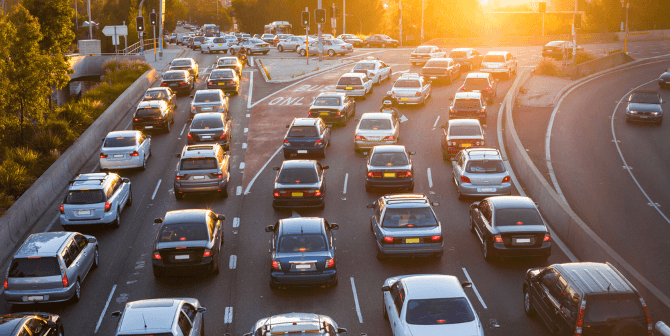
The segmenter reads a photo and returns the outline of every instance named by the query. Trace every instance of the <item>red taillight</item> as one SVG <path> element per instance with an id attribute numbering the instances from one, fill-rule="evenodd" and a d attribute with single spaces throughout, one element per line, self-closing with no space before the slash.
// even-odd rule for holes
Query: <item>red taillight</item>
<path id="1" fill-rule="evenodd" d="M 308 111 L 308 115 L 312 116 L 310 115 L 312 115 L 312 111 Z"/>
<path id="2" fill-rule="evenodd" d="M 545 233 L 543 240 L 543 242 L 547 242 L 551 241 L 551 237 L 549 233 Z"/>
<path id="3" fill-rule="evenodd" d="M 219 137 L 219 139 L 223 139 L 227 137 L 227 135 L 225 131 L 224 132 L 223 131 Z"/>
<path id="4" fill-rule="evenodd" d="M 460 87 L 459 90 L 461 91 L 465 91 L 465 86 L 464 85 Z"/>
<path id="5" fill-rule="evenodd" d="M 273 195 L 275 196 L 273 197 L 280 197 L 280 193 L 275 191 Z"/>
<path id="6" fill-rule="evenodd" d="M 189 132 L 187 135 L 187 139 L 191 141 L 195 140 L 194 139 L 193 135 Z"/>
<path id="7" fill-rule="evenodd" d="M 492 88 L 490 85 L 485 89 L 488 91 L 492 90 Z"/>
<path id="8" fill-rule="evenodd" d="M 401 178 L 407 178 L 412 177 L 412 173 L 411 171 L 407 171 L 401 172 L 403 171 L 396 173 L 396 177 Z"/>
<path id="9" fill-rule="evenodd" d="M 321 191 L 319 190 L 315 190 L 314 192 L 314 196 L 318 196 L 317 197 L 322 195 Z"/>
<path id="10" fill-rule="evenodd" d="M 365 140 L 367 139 L 363 136 L 355 136 L 355 140 Z"/>
<path id="11" fill-rule="evenodd" d="M 156 119 L 161 120 L 163 119 L 162 116 L 160 116 Z"/>
<path id="12" fill-rule="evenodd" d="M 442 236 L 440 235 L 433 235 L 432 237 L 431 235 L 431 240 L 435 242 L 436 241 L 440 241 L 442 240 Z"/>
<path id="13" fill-rule="evenodd" d="M 648 309 L 645 302 L 641 296 L 640 295 L 639 299 L 643 307 L 648 325 L 648 334 L 652 334 L 653 332 L 653 328 L 652 321 L 649 314 Z"/>
<path id="14" fill-rule="evenodd" d="M 134 118 L 134 121 L 139 121 L 139 118 Z"/>
<path id="15" fill-rule="evenodd" d="M 451 107 L 449 108 L 450 112 L 451 113 L 455 112 L 454 111 L 453 107 Z"/>
<path id="16" fill-rule="evenodd" d="M 8 281 L 6 278 L 4 281 L 4 289 L 7 290 L 8 288 Z"/>
<path id="17" fill-rule="evenodd" d="M 211 255 L 211 250 L 209 249 L 205 249 L 204 253 L 203 254 L 203 258 L 206 257 L 210 257 Z"/>
<path id="18" fill-rule="evenodd" d="M 69 286 L 69 282 L 67 276 L 67 275 L 64 270 L 63 272 L 62 281 L 62 283 L 64 288 L 67 288 Z"/>
<path id="19" fill-rule="evenodd" d="M 341 112 L 339 111 L 335 114 L 338 116 L 342 115 L 341 114 Z"/>
<path id="20" fill-rule="evenodd" d="M 387 136 L 382 139 L 385 140 L 393 141 L 395 140 L 395 136 Z"/>
<path id="21" fill-rule="evenodd" d="M 367 175 L 367 177 L 372 178 L 380 178 L 382 177 L 382 173 L 380 172 L 368 172 Z"/>
<path id="22" fill-rule="evenodd" d="M 315 146 L 318 145 L 322 144 L 323 142 L 323 140 L 321 139 L 317 139 L 315 142 Z"/>
<path id="23" fill-rule="evenodd" d="M 59 208 L 61 214 L 64 214 L 64 206 L 62 203 Z"/>
<path id="24" fill-rule="evenodd" d="M 163 87 L 168 86 L 167 83 L 163 82 L 159 85 Z"/>
<path id="25" fill-rule="evenodd" d="M 461 181 L 464 183 L 471 183 L 470 179 L 469 178 L 469 177 L 462 175 L 461 177 Z"/>
<path id="26" fill-rule="evenodd" d="M 105 153 L 100 153 L 100 158 L 106 158 L 109 156 L 105 154 L 103 154 Z"/>
<path id="27" fill-rule="evenodd" d="M 105 202 L 105 212 L 109 212 L 111 209 L 112 204 L 109 202 Z"/>
<path id="28" fill-rule="evenodd" d="M 421 92 L 416 92 L 415 96 L 421 96 Z"/>
<path id="29" fill-rule="evenodd" d="M 179 85 L 187 85 L 187 83 L 185 82 L 180 82 Z"/>
<path id="30" fill-rule="evenodd" d="M 335 261 L 332 257 L 331 259 L 326 260 L 325 264 L 325 268 L 330 268 L 335 266 Z"/>
<path id="31" fill-rule="evenodd" d="M 160 253 L 156 251 L 156 252 L 153 253 L 153 259 L 157 260 L 161 260 L 162 259 Z"/>
<path id="32" fill-rule="evenodd" d="M 385 237 L 384 236 L 383 241 L 386 243 L 393 243 L 394 237 Z"/>
<path id="33" fill-rule="evenodd" d="M 130 156 L 135 157 L 139 156 L 139 153 L 137 151 L 133 151 L 130 155 Z"/>
<path id="34" fill-rule="evenodd" d="M 180 176 L 176 176 L 175 179 L 177 180 L 181 180 L 181 177 Z"/>
<path id="35" fill-rule="evenodd" d="M 281 265 L 279 261 L 273 260 L 272 263 L 272 269 L 279 270 L 281 270 Z"/>
<path id="36" fill-rule="evenodd" d="M 494 235 L 493 237 L 493 241 L 497 243 L 502 243 L 503 241 L 503 237 L 502 239 L 501 235 Z"/>
<path id="37" fill-rule="evenodd" d="M 224 177 L 223 176 L 222 174 L 218 174 L 217 177 L 218 178 L 220 179 Z"/>
<path id="38" fill-rule="evenodd" d="M 586 300 L 582 300 L 578 315 L 576 322 L 575 335 L 582 335 L 582 330 L 585 312 L 586 302 Z"/>
<path id="39" fill-rule="evenodd" d="M 505 176 L 502 181 L 503 183 L 510 182 L 511 178 L 509 175 L 507 176 Z"/>
<path id="40" fill-rule="evenodd" d="M 290 143 L 290 141 L 286 139 L 284 141 L 285 145 L 286 144 Z"/>

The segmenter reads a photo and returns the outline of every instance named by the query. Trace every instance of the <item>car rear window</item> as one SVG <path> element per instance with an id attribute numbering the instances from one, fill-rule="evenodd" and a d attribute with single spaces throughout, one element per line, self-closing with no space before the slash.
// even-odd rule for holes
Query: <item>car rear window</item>
<path id="1" fill-rule="evenodd" d="M 320 97 L 315 100 L 315 101 L 313 105 L 326 106 L 339 106 L 340 104 L 340 99 L 335 97 Z"/>
<path id="2" fill-rule="evenodd" d="M 636 93 L 632 93 L 629 98 L 629 102 L 635 103 L 650 104 L 660 104 L 659 95 L 656 93 L 642 93 L 638 92 Z"/>
<path id="3" fill-rule="evenodd" d="M 162 111 L 158 108 L 141 108 L 136 111 L 136 116 L 141 117 L 151 117 L 160 116 Z"/>
<path id="4" fill-rule="evenodd" d="M 382 224 L 383 227 L 403 228 L 422 227 L 430 227 L 437 226 L 437 222 L 432 212 L 429 207 L 415 207 L 411 208 L 387 208 L 384 217 Z"/>
<path id="5" fill-rule="evenodd" d="M 281 237 L 279 241 L 278 252 L 282 253 L 303 252 L 318 252 L 327 251 L 326 240 L 322 235 L 312 234 L 303 234 L 299 235 L 285 235 Z"/>
<path id="6" fill-rule="evenodd" d="M 168 80 L 179 79 L 183 79 L 185 78 L 185 74 L 181 72 L 168 72 L 163 75 L 163 79 Z"/>
<path id="7" fill-rule="evenodd" d="M 469 303 L 466 298 L 440 298 L 436 299 L 430 299 L 410 300 L 407 304 L 406 320 L 408 324 L 421 325 L 429 325 L 452 324 L 470 322 L 474 320 L 475 316 Z"/>
<path id="8" fill-rule="evenodd" d="M 345 44 L 345 42 L 337 39 L 332 39 L 329 41 L 333 44 L 341 45 L 339 44 Z"/>
<path id="9" fill-rule="evenodd" d="M 144 96 L 144 100 L 149 100 L 164 99 L 168 97 L 168 93 L 164 90 L 150 90 L 152 91 L 147 91 Z"/>
<path id="10" fill-rule="evenodd" d="M 481 86 L 485 86 L 489 85 L 488 79 L 486 78 L 466 78 L 465 83 L 463 84 L 468 85 Z"/>
<path id="11" fill-rule="evenodd" d="M 404 152 L 376 152 L 370 160 L 370 165 L 375 166 L 404 166 L 409 164 L 408 158 Z"/>
<path id="12" fill-rule="evenodd" d="M 212 117 L 208 116 L 203 118 L 198 118 L 197 114 L 191 124 L 191 129 L 204 129 L 223 128 L 223 120 L 219 117 Z"/>
<path id="13" fill-rule="evenodd" d="M 474 109 L 479 108 L 481 107 L 481 103 L 479 99 L 456 99 L 454 102 L 454 107 L 458 109 L 464 109 L 462 108 L 469 109 Z"/>
<path id="14" fill-rule="evenodd" d="M 277 180 L 278 183 L 288 184 L 309 183 L 314 183 L 318 182 L 318 177 L 316 172 L 314 168 L 286 168 L 280 170 Z"/>
<path id="15" fill-rule="evenodd" d="M 373 70 L 375 69 L 375 65 L 376 64 L 367 62 L 365 63 L 358 63 L 355 65 L 353 69 L 356 70 Z"/>
<path id="16" fill-rule="evenodd" d="M 221 65 L 236 65 L 237 61 L 236 59 L 222 59 L 224 60 L 219 60 L 218 64 Z"/>
<path id="17" fill-rule="evenodd" d="M 629 293 L 613 294 L 590 296 L 587 301 L 586 309 L 584 319 L 584 323 L 593 323 L 610 321 L 625 318 L 646 317 L 641 305 L 640 300 L 635 294 Z"/>
<path id="18" fill-rule="evenodd" d="M 315 137 L 319 136 L 317 128 L 314 126 L 292 126 L 288 133 L 289 138 L 290 137 Z"/>
<path id="19" fill-rule="evenodd" d="M 234 71 L 232 70 L 219 70 L 217 71 L 212 71 L 212 73 L 210 75 L 210 79 L 230 78 L 234 78 Z"/>
<path id="20" fill-rule="evenodd" d="M 198 103 L 207 102 L 220 102 L 221 98 L 219 93 L 217 92 L 203 92 L 201 93 L 197 93 L 195 97 L 194 98 L 194 102 Z"/>
<path id="21" fill-rule="evenodd" d="M 225 39 L 221 38 L 214 38 L 212 41 L 212 43 L 224 43 L 225 41 Z"/>
<path id="22" fill-rule="evenodd" d="M 217 169 L 217 162 L 215 158 L 185 158 L 181 160 L 181 170 L 200 170 L 213 169 Z"/>
<path id="23" fill-rule="evenodd" d="M 421 83 L 417 80 L 400 79 L 395 82 L 394 87 L 399 88 L 421 88 Z"/>
<path id="24" fill-rule="evenodd" d="M 509 226 L 532 225 L 544 225 L 542 220 L 536 209 L 524 208 L 519 209 L 497 209 L 495 212 L 495 226 Z"/>
<path id="25" fill-rule="evenodd" d="M 136 142 L 136 137 L 134 136 L 129 136 L 125 137 L 121 136 L 119 137 L 110 137 L 106 138 L 103 147 L 109 148 L 118 147 L 122 147 L 135 146 Z"/>
<path id="26" fill-rule="evenodd" d="M 491 174 L 500 173 L 504 173 L 505 169 L 502 161 L 496 160 L 480 160 L 482 161 L 477 160 L 477 161 L 469 161 L 466 170 L 469 173 L 486 173 Z"/>
<path id="27" fill-rule="evenodd" d="M 154 333 L 146 334 L 148 333 L 144 333 L 142 334 L 123 334 L 123 336 L 173 336 L 173 334 L 171 333 Z"/>
<path id="28" fill-rule="evenodd" d="M 189 60 L 173 60 L 171 64 L 171 66 L 189 66 L 191 65 L 191 61 Z"/>
<path id="29" fill-rule="evenodd" d="M 201 36 L 197 36 L 199 37 L 195 37 L 194 40 L 194 41 L 203 42 L 205 39 L 205 37 Z"/>
<path id="30" fill-rule="evenodd" d="M 417 53 L 430 53 L 432 49 L 431 47 L 417 47 L 414 52 Z"/>
<path id="31" fill-rule="evenodd" d="M 103 190 L 73 190 L 68 192 L 65 202 L 67 204 L 94 204 L 103 202 L 107 201 Z"/>
<path id="32" fill-rule="evenodd" d="M 362 85 L 361 79 L 358 77 L 343 77 L 341 78 L 340 78 L 337 84 L 338 85 Z"/>
<path id="33" fill-rule="evenodd" d="M 179 224 L 168 224 L 163 226 L 159 235 L 158 242 L 173 242 L 186 241 L 209 240 L 207 223 L 181 223 Z"/>
<path id="34" fill-rule="evenodd" d="M 486 55 L 483 60 L 483 62 L 488 62 L 501 63 L 505 62 L 505 57 L 502 55 Z"/>
<path id="35" fill-rule="evenodd" d="M 56 276 L 61 275 L 60 267 L 56 257 L 40 257 L 36 258 L 19 258 L 13 259 L 8 272 L 8 277 L 18 278 L 31 277 L 39 277 Z"/>
<path id="36" fill-rule="evenodd" d="M 454 126 L 449 129 L 449 136 L 467 136 L 478 137 L 482 135 L 481 132 L 480 128 L 477 126 Z"/>
<path id="37" fill-rule="evenodd" d="M 449 55 L 450 58 L 463 58 L 467 57 L 467 53 L 464 51 L 452 51 Z"/>
<path id="38" fill-rule="evenodd" d="M 448 63 L 447 61 L 443 61 L 431 60 L 433 61 L 428 61 L 425 65 L 425 67 L 432 67 L 447 68 L 449 64 Z"/>
<path id="39" fill-rule="evenodd" d="M 386 119 L 362 119 L 359 126 L 359 129 L 368 130 L 390 130 L 392 129 L 392 125 L 390 120 Z"/>

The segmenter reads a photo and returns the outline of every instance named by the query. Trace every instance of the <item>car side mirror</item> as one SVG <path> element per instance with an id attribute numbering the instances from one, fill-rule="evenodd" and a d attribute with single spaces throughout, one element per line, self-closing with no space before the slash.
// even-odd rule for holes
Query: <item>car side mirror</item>
<path id="1" fill-rule="evenodd" d="M 151 139 L 151 136 L 150 135 L 146 135 L 147 140 L 148 139 Z"/>
<path id="2" fill-rule="evenodd" d="M 335 223 L 331 223 L 333 224 L 330 224 L 330 229 L 333 230 L 337 230 L 339 229 L 339 225 Z"/>
<path id="3" fill-rule="evenodd" d="M 348 331 L 344 328 L 337 328 L 337 333 L 340 334 L 346 334 L 347 332 Z"/>
<path id="4" fill-rule="evenodd" d="M 180 155 L 182 154 L 179 153 L 175 154 L 176 159 L 177 158 L 180 158 L 182 156 Z"/>
<path id="5" fill-rule="evenodd" d="M 271 169 L 276 170 L 278 170 L 276 171 L 280 170 L 280 167 L 276 166 L 275 166 Z"/>
<path id="6" fill-rule="evenodd" d="M 121 312 L 119 311 L 115 311 L 111 313 L 111 317 L 114 318 L 116 318 L 120 316 L 121 314 Z"/>
<path id="7" fill-rule="evenodd" d="M 226 95 L 225 93 L 226 97 L 230 97 L 230 93 L 226 93 Z"/>
<path id="8" fill-rule="evenodd" d="M 97 239 L 95 238 L 88 238 L 87 241 L 89 243 L 96 243 L 97 241 Z"/>
<path id="9" fill-rule="evenodd" d="M 390 291 L 391 289 L 391 287 L 387 285 L 385 285 L 381 287 L 381 289 L 383 292 Z"/>
<path id="10" fill-rule="evenodd" d="M 225 215 L 219 214 L 216 215 L 217 220 L 223 221 L 224 219 L 225 221 Z"/>
<path id="11" fill-rule="evenodd" d="M 323 171 L 324 170 L 329 169 L 329 167 L 327 164 L 326 166 L 322 166 Z"/>
<path id="12" fill-rule="evenodd" d="M 126 183 L 130 183 L 130 179 L 128 178 L 123 178 L 123 182 Z"/>
<path id="13" fill-rule="evenodd" d="M 417 153 L 413 151 L 408 153 L 411 155 L 415 155 Z"/>
<path id="14" fill-rule="evenodd" d="M 369 209 L 373 209 L 374 208 L 374 204 L 370 203 L 372 204 L 367 204 L 367 206 L 365 206 Z"/>
<path id="15" fill-rule="evenodd" d="M 52 320 L 48 320 L 46 323 L 47 327 L 51 328 L 55 328 L 57 326 L 56 322 L 55 322 Z"/>
<path id="16" fill-rule="evenodd" d="M 105 138 L 102 138 L 101 141 L 104 142 L 105 140 Z"/>
<path id="17" fill-rule="evenodd" d="M 271 226 L 267 226 L 265 229 L 266 232 L 273 232 L 274 230 L 274 226 L 270 225 Z"/>
<path id="18" fill-rule="evenodd" d="M 155 218 L 154 221 L 154 223 L 158 224 L 163 223 L 163 219 L 161 218 Z"/>
<path id="19" fill-rule="evenodd" d="M 432 202 L 431 205 L 436 207 L 440 205 L 440 203 L 438 202 Z"/>
<path id="20" fill-rule="evenodd" d="M 206 308 L 202 307 L 201 307 L 197 309 L 197 312 L 200 313 L 204 313 L 206 312 Z"/>
<path id="21" fill-rule="evenodd" d="M 465 288 L 468 287 L 466 288 L 472 287 L 472 283 L 468 281 L 463 282 L 461 285 L 464 289 Z"/>
<path id="22" fill-rule="evenodd" d="M 189 95 L 190 98 L 194 98 L 194 95 Z"/>

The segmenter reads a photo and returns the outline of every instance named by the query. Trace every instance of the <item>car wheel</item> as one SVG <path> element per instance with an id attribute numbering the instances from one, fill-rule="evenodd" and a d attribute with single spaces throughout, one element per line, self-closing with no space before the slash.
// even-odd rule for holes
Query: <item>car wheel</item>
<path id="1" fill-rule="evenodd" d="M 94 252 L 94 258 L 92 267 L 95 268 L 97 268 L 99 265 L 99 250 L 96 246 L 96 248 Z"/>
<path id="2" fill-rule="evenodd" d="M 446 84 L 448 85 L 452 84 L 453 80 L 451 75 L 450 75 L 448 76 L 447 77 Z"/>
<path id="3" fill-rule="evenodd" d="M 483 245 L 483 255 L 485 260 L 488 261 L 492 261 L 493 259 L 492 254 L 491 256 L 491 251 L 489 251 L 488 243 L 485 241 Z"/>
<path id="4" fill-rule="evenodd" d="M 327 286 L 330 287 L 336 287 L 338 285 L 339 281 L 338 276 L 337 278 L 337 274 L 335 279 L 336 280 L 332 283 Z"/>
<path id="5" fill-rule="evenodd" d="M 132 206 L 132 186 L 129 190 L 128 200 L 127 198 L 126 202 L 124 206 Z"/>
<path id="6" fill-rule="evenodd" d="M 324 147 L 322 153 L 320 155 L 321 158 L 326 158 L 327 153 L 328 149 L 329 146 L 327 145 L 325 146 Z"/>
<path id="7" fill-rule="evenodd" d="M 375 86 L 371 86 L 369 91 L 368 92 L 369 94 L 373 93 L 374 87 Z"/>
<path id="8" fill-rule="evenodd" d="M 304 57 L 305 55 L 306 57 L 306 51 L 303 49 L 301 49 L 299 53 L 300 55 Z"/>
<path id="9" fill-rule="evenodd" d="M 175 198 L 178 200 L 183 200 L 184 197 L 183 193 L 180 193 L 175 191 Z"/>
<path id="10" fill-rule="evenodd" d="M 332 49 L 328 51 L 328 56 L 330 57 L 334 57 L 335 55 L 334 49 L 333 51 Z"/>
<path id="11" fill-rule="evenodd" d="M 204 51 L 201 47 L 201 53 L 204 53 Z"/>
<path id="12" fill-rule="evenodd" d="M 155 278 L 159 278 L 163 276 L 163 272 L 159 269 L 155 268 L 153 268 L 153 274 Z"/>
<path id="13" fill-rule="evenodd" d="M 228 193 L 227 186 L 221 190 L 220 195 L 222 198 L 226 198 L 228 197 Z"/>
<path id="14" fill-rule="evenodd" d="M 280 286 L 276 284 L 270 279 L 269 281 L 269 285 L 271 289 L 276 290 L 280 288 Z"/>
<path id="15" fill-rule="evenodd" d="M 277 48 L 279 52 L 283 52 L 283 46 L 279 45 Z"/>
<path id="16" fill-rule="evenodd" d="M 657 123 L 657 125 L 662 125 L 663 120 L 661 118 Z"/>
<path id="17" fill-rule="evenodd" d="M 143 160 L 143 161 L 142 165 L 140 169 L 143 170 L 147 169 L 146 168 L 146 158 L 147 160 L 146 155 Z"/>
<path id="18" fill-rule="evenodd" d="M 416 66 L 418 64 L 415 62 L 411 62 L 412 66 Z"/>
<path id="19" fill-rule="evenodd" d="M 230 54 L 233 55 L 235 55 L 236 54 L 235 49 L 231 48 L 230 50 Z"/>
<path id="20" fill-rule="evenodd" d="M 382 307 L 383 313 L 383 317 L 388 320 L 389 319 L 385 304 L 383 304 Z"/>
<path id="21" fill-rule="evenodd" d="M 165 130 L 166 133 L 170 133 L 171 128 L 170 124 L 172 123 L 168 120 L 166 123 Z"/>
<path id="22" fill-rule="evenodd" d="M 367 185 L 365 186 L 366 192 L 372 192 L 373 188 L 371 186 Z"/>
<path id="23" fill-rule="evenodd" d="M 116 216 L 116 217 L 112 223 L 112 226 L 115 228 L 119 228 L 121 223 L 120 212 L 118 208 L 117 207 Z"/>
<path id="24" fill-rule="evenodd" d="M 228 50 L 223 50 L 223 53 L 226 54 L 227 54 Z"/>
<path id="25" fill-rule="evenodd" d="M 61 326 L 58 331 L 57 336 L 64 336 L 65 334 L 62 326 Z"/>
<path id="26" fill-rule="evenodd" d="M 386 44 L 384 43 L 382 43 L 381 46 L 381 48 L 386 48 Z"/>
<path id="27" fill-rule="evenodd" d="M 527 316 L 534 316 L 535 314 L 535 310 L 532 305 L 530 298 L 530 294 L 528 288 L 524 288 L 523 290 L 524 298 L 524 310 Z"/>
<path id="28" fill-rule="evenodd" d="M 475 232 L 474 221 L 472 217 L 472 213 L 470 213 L 470 218 L 469 227 L 470 231 L 474 233 Z"/>
<path id="29" fill-rule="evenodd" d="M 73 296 L 71 300 L 74 303 L 79 302 L 81 298 L 81 288 L 79 279 L 77 279 L 74 286 L 75 286 L 75 291 Z"/>
<path id="30" fill-rule="evenodd" d="M 219 261 L 217 256 L 216 260 L 213 260 L 212 271 L 211 273 L 215 275 L 218 275 L 220 272 Z"/>
<path id="31" fill-rule="evenodd" d="M 371 48 L 371 44 L 369 43 L 367 43 L 366 46 L 367 48 Z"/>
<path id="32" fill-rule="evenodd" d="M 442 154 L 443 161 L 448 162 L 449 160 L 449 158 L 448 153 L 447 155 L 444 151 Z"/>

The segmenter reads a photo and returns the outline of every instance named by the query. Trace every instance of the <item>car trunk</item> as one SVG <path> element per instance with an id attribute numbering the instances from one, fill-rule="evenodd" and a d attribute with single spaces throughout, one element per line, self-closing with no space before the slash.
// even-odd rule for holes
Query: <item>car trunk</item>
<path id="1" fill-rule="evenodd" d="M 394 93 L 396 97 L 417 97 L 417 93 L 419 93 L 421 89 L 421 87 L 411 88 L 400 88 L 394 87 L 392 92 Z"/>
<path id="2" fill-rule="evenodd" d="M 314 109 L 310 109 L 308 113 L 310 116 L 321 117 L 337 117 L 337 116 L 342 113 L 340 112 L 339 107 L 319 107 Z"/>
<path id="3" fill-rule="evenodd" d="M 214 141 L 226 138 L 226 136 L 224 132 L 224 128 L 216 128 L 212 129 L 193 129 L 189 131 L 189 140 L 194 141 Z"/>
<path id="4" fill-rule="evenodd" d="M 403 228 L 387 227 L 382 227 L 383 233 L 385 237 L 394 237 L 392 245 L 401 245 L 424 244 L 441 243 L 442 240 L 433 240 L 432 236 L 442 236 L 438 226 L 422 227 L 407 227 Z"/>
<path id="5" fill-rule="evenodd" d="M 208 80 L 208 84 L 211 85 L 235 85 L 236 83 L 235 79 L 233 78 L 209 78 Z"/>
<path id="6" fill-rule="evenodd" d="M 438 67 L 423 67 L 421 71 L 421 74 L 447 74 L 448 70 L 446 68 Z"/>
<path id="7" fill-rule="evenodd" d="M 285 139 L 287 140 L 290 145 L 290 148 L 303 148 L 316 147 L 317 145 L 317 140 L 321 140 L 320 139 L 319 137 L 286 137 Z"/>
<path id="8" fill-rule="evenodd" d="M 105 211 L 106 197 L 103 191 L 95 189 L 97 190 L 75 190 L 69 191 L 63 206 L 64 213 L 67 219 L 72 221 L 83 220 L 94 220 L 101 219 L 104 215 Z"/>
<path id="9" fill-rule="evenodd" d="M 186 81 L 183 77 L 179 79 L 163 79 L 161 85 L 161 86 L 165 86 L 173 88 L 186 87 L 187 85 Z"/>
<path id="10" fill-rule="evenodd" d="M 501 235 L 504 243 L 507 248 L 542 247 L 543 239 L 547 231 L 545 225 L 520 225 L 518 226 L 496 226 L 496 228 Z"/>
<path id="11" fill-rule="evenodd" d="M 386 180 L 401 179 L 408 178 L 407 173 L 411 172 L 409 164 L 405 166 L 395 166 L 391 167 L 381 166 L 370 166 L 368 172 L 372 173 L 374 178 L 382 180 Z"/>
<path id="12" fill-rule="evenodd" d="M 321 197 L 322 190 L 320 190 L 320 183 L 313 183 L 309 184 L 305 183 L 288 184 L 284 183 L 274 183 L 274 192 L 279 194 L 278 198 L 293 199 L 300 199 L 316 197 Z M 316 192 L 318 189 L 320 192 L 318 195 Z"/>
<path id="13" fill-rule="evenodd" d="M 199 240 L 195 241 L 169 242 L 157 243 L 157 249 L 164 264 L 169 265 L 198 264 L 202 261 L 204 250 L 205 252 L 205 247 L 208 242 L 205 240 Z"/>
<path id="14" fill-rule="evenodd" d="M 60 264 L 57 257 L 30 257 L 28 258 L 17 258 L 13 259 L 8 272 L 7 281 L 9 290 L 39 290 L 63 288 L 62 274 Z"/>
<path id="15" fill-rule="evenodd" d="M 613 335 L 613 331 L 620 325 L 633 321 L 639 323 L 645 331 L 648 325 L 644 311 L 639 298 L 635 293 L 613 293 L 612 294 L 594 295 L 589 295 L 586 299 L 587 302 L 584 316 L 583 329 L 583 336 L 608 336 Z"/>
<path id="16" fill-rule="evenodd" d="M 506 173 L 496 173 L 490 174 L 486 173 L 476 174 L 469 174 L 467 175 L 470 180 L 472 185 L 499 185 L 503 183 L 503 179 L 509 175 L 505 172 Z"/>
<path id="17" fill-rule="evenodd" d="M 194 170 L 180 171 L 181 175 L 179 176 L 179 180 L 183 183 L 185 182 L 189 184 L 189 186 L 194 186 L 196 183 L 198 187 L 218 186 L 218 183 L 221 178 L 217 177 L 220 175 L 217 169 L 202 169 L 200 170 Z"/>
<path id="18" fill-rule="evenodd" d="M 105 158 L 110 161 L 121 161 L 131 159 L 133 158 L 132 154 L 137 151 L 134 146 L 129 146 L 127 147 L 103 147 L 101 152 L 108 156 Z"/>
<path id="19" fill-rule="evenodd" d="M 431 58 L 431 54 L 429 53 L 413 53 L 409 56 L 412 58 L 419 59 L 429 59 Z"/>
<path id="20" fill-rule="evenodd" d="M 374 141 L 372 142 L 382 141 L 385 137 L 394 135 L 393 130 L 379 130 L 363 129 L 359 129 L 358 133 L 355 135 L 362 136 L 368 141 Z"/>
<path id="21" fill-rule="evenodd" d="M 222 105 L 222 103 L 218 102 L 214 103 L 193 103 L 192 107 L 195 107 L 195 110 L 192 109 L 192 111 L 199 112 L 216 112 Z"/>
<path id="22" fill-rule="evenodd" d="M 275 259 L 279 260 L 283 272 L 288 275 L 303 274 L 321 274 L 325 269 L 325 263 L 327 259 L 330 259 L 330 254 L 326 251 L 321 252 L 295 253 L 277 253 Z"/>

